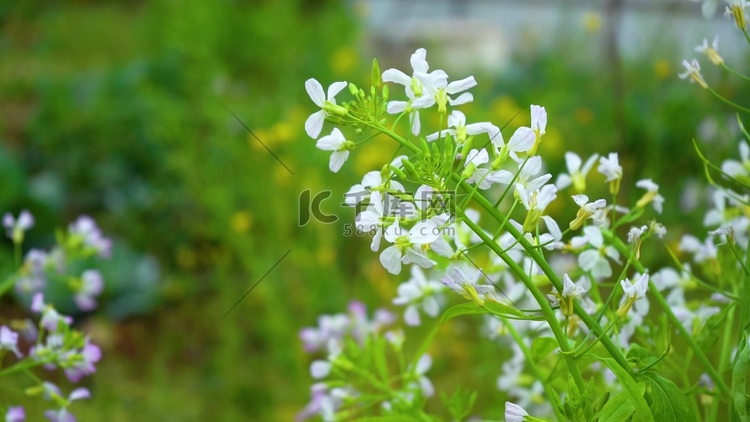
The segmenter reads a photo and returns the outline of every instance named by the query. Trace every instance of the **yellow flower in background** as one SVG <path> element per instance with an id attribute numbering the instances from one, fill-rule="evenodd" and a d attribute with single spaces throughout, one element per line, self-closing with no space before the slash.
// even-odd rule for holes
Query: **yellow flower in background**
<path id="1" fill-rule="evenodd" d="M 654 64 L 654 74 L 658 79 L 663 80 L 667 79 L 672 77 L 673 72 L 672 67 L 668 61 L 664 59 L 658 59 Z"/>
<path id="2" fill-rule="evenodd" d="M 550 160 L 554 160 L 558 159 L 563 156 L 565 149 L 563 142 L 562 135 L 560 131 L 555 128 L 550 128 L 546 133 L 544 139 L 545 139 L 544 143 L 541 147 L 544 153 L 545 158 Z"/>
<path id="3" fill-rule="evenodd" d="M 355 172 L 362 174 L 374 170 L 380 170 L 383 166 L 383 162 L 390 162 L 390 160 L 393 155 L 395 148 L 389 148 L 381 143 L 377 142 L 377 138 L 364 143 L 359 146 L 359 153 L 354 156 L 354 164 Z"/>
<path id="4" fill-rule="evenodd" d="M 356 67 L 359 60 L 356 48 L 349 46 L 344 46 L 335 51 L 332 56 L 331 63 L 331 70 L 337 75 L 350 75 Z"/>
<path id="5" fill-rule="evenodd" d="M 274 143 L 274 137 L 271 130 L 260 128 L 262 129 L 256 129 L 252 132 L 256 135 L 258 139 L 250 133 L 247 133 L 247 139 L 248 145 L 252 148 L 256 150 L 265 150 L 263 144 L 264 144 L 270 148 Z M 259 139 L 264 143 L 262 144 L 257 140 Z"/>
<path id="6" fill-rule="evenodd" d="M 296 137 L 298 131 L 297 130 L 298 125 L 294 122 L 292 122 L 287 119 L 278 122 L 271 128 L 271 132 L 275 142 L 286 143 L 292 140 Z"/>
<path id="7" fill-rule="evenodd" d="M 521 109 L 513 98 L 509 96 L 502 96 L 493 101 L 490 107 L 492 117 L 492 121 L 502 128 L 506 123 L 511 122 L 511 126 L 516 127 L 530 124 L 530 118 L 527 113 L 520 113 Z"/>
<path id="8" fill-rule="evenodd" d="M 273 178 L 275 186 L 288 187 L 291 181 L 292 176 L 287 168 L 278 163 L 274 163 L 273 172 Z M 288 158 L 284 157 L 280 157 L 282 161 L 291 168 L 295 167 L 289 162 Z"/>
<path id="9" fill-rule="evenodd" d="M 601 28 L 602 24 L 602 20 L 601 15 L 597 12 L 592 11 L 588 11 L 583 14 L 582 20 L 583 26 L 586 32 L 593 33 L 598 32 Z"/>
<path id="10" fill-rule="evenodd" d="M 242 210 L 243 211 L 238 211 L 233 214 L 230 220 L 230 226 L 233 231 L 237 233 L 244 233 L 248 231 L 252 227 L 253 219 L 252 215 L 248 211 Z"/>
<path id="11" fill-rule="evenodd" d="M 333 266 L 336 262 L 337 255 L 333 247 L 327 245 L 318 248 L 316 254 L 316 259 L 318 264 L 323 267 L 329 267 Z"/>

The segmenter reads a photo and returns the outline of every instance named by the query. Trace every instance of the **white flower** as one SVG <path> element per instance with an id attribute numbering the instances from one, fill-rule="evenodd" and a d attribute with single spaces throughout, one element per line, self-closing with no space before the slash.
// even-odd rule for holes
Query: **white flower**
<path id="1" fill-rule="evenodd" d="M 582 240 L 593 247 L 593 249 L 588 249 L 584 251 L 579 255 L 578 262 L 581 268 L 585 271 L 590 271 L 592 276 L 598 279 L 612 276 L 612 270 L 607 257 L 618 263 L 619 257 L 619 252 L 612 246 L 604 246 L 604 242 L 602 234 L 599 228 L 592 226 L 586 226 L 584 229 L 584 236 Z"/>
<path id="2" fill-rule="evenodd" d="M 709 237 L 702 243 L 695 237 L 691 235 L 684 235 L 681 239 L 680 243 L 678 247 L 681 251 L 694 254 L 693 259 L 695 263 L 701 263 L 707 260 L 713 260 L 717 258 L 718 251 L 711 237 Z"/>
<path id="3" fill-rule="evenodd" d="M 618 153 L 609 153 L 608 157 L 601 157 L 599 161 L 598 172 L 602 174 L 606 177 L 606 182 L 611 182 L 622 178 L 622 168 L 619 164 Z"/>
<path id="4" fill-rule="evenodd" d="M 707 39 L 704 38 L 703 43 L 695 48 L 695 51 L 699 53 L 705 54 L 713 64 L 718 65 L 722 65 L 724 62 L 723 58 L 719 55 L 718 50 L 718 36 L 716 36 L 713 41 L 711 45 L 709 46 Z"/>
<path id="5" fill-rule="evenodd" d="M 742 141 L 739 146 L 741 161 L 733 160 L 729 159 L 724 161 L 721 166 L 721 170 L 725 173 L 734 178 L 745 177 L 750 177 L 750 172 L 747 170 L 750 169 L 750 148 L 746 142 Z"/>
<path id="6" fill-rule="evenodd" d="M 391 302 L 395 305 L 406 305 L 404 316 L 404 320 L 407 325 L 414 326 L 420 325 L 419 307 L 432 318 L 436 317 L 440 311 L 440 299 L 443 297 L 439 294 L 445 289 L 442 283 L 432 280 L 428 280 L 425 276 L 421 268 L 417 266 L 412 266 L 411 269 L 412 278 L 398 286 L 398 296 Z"/>
<path id="7" fill-rule="evenodd" d="M 662 213 L 664 199 L 658 192 L 659 186 L 650 179 L 644 179 L 637 182 L 636 186 L 647 190 L 647 193 L 637 202 L 636 206 L 640 208 L 645 207 L 648 203 L 652 203 L 653 207 L 658 213 Z"/>
<path id="8" fill-rule="evenodd" d="M 425 108 L 414 105 L 414 101 L 426 94 L 424 89 L 422 80 L 425 79 L 438 83 L 442 81 L 447 81 L 448 75 L 442 70 L 438 70 L 428 73 L 429 66 L 426 60 L 426 49 L 420 48 L 413 53 L 410 60 L 413 70 L 413 76 L 410 77 L 400 70 L 391 68 L 385 71 L 382 76 L 383 82 L 394 82 L 403 85 L 409 101 L 390 101 L 387 105 L 387 112 L 390 114 L 397 114 L 403 112 L 408 112 L 413 135 L 418 135 L 421 129 L 418 108 Z M 416 75 L 422 75 L 421 79 Z"/>
<path id="9" fill-rule="evenodd" d="M 529 414 L 520 406 L 516 404 L 509 402 L 505 402 L 505 416 L 506 422 L 523 422 Z"/>
<path id="10" fill-rule="evenodd" d="M 586 220 L 592 218 L 597 226 L 603 226 L 606 222 L 606 213 L 605 215 L 606 200 L 600 199 L 592 202 L 588 202 L 588 196 L 581 194 L 571 196 L 580 209 L 578 211 L 575 219 L 569 223 L 570 230 L 576 230 L 581 227 Z"/>
<path id="11" fill-rule="evenodd" d="M 330 340 L 328 343 L 328 355 L 327 360 L 316 360 L 311 363 L 310 370 L 311 376 L 316 379 L 324 378 L 328 376 L 333 366 L 334 361 L 338 358 L 342 351 L 340 344 L 334 340 Z"/>
<path id="12" fill-rule="evenodd" d="M 466 162 L 464 166 L 466 170 L 470 175 L 467 177 L 466 182 L 472 184 L 477 184 L 482 189 L 489 189 L 494 181 L 494 178 L 490 176 L 490 170 L 485 168 L 478 167 L 489 162 L 489 157 L 487 151 L 484 149 L 481 150 L 473 149 L 467 154 Z"/>
<path id="13" fill-rule="evenodd" d="M 347 192 L 345 195 L 345 201 L 346 205 L 354 207 L 366 198 L 370 193 L 373 188 L 402 192 L 406 191 L 405 190 L 402 184 L 390 178 L 383 180 L 383 174 L 379 171 L 370 171 L 364 175 L 361 183 L 353 185 Z"/>
<path id="14" fill-rule="evenodd" d="M 356 228 L 361 232 L 371 232 L 373 236 L 371 244 L 371 250 L 374 252 L 379 251 L 380 243 L 383 233 L 383 229 L 385 222 L 383 199 L 380 192 L 376 191 L 370 197 L 368 208 L 356 217 Z"/>
<path id="15" fill-rule="evenodd" d="M 627 236 L 627 242 L 632 244 L 633 243 L 640 241 L 641 236 L 648 230 L 647 226 L 644 225 L 639 228 L 634 226 L 629 229 Z"/>
<path id="16" fill-rule="evenodd" d="M 527 152 L 530 155 L 535 155 L 538 147 L 545 133 L 546 133 L 547 117 L 546 109 L 544 107 L 536 105 L 531 105 L 531 128 L 535 135 L 535 139 L 533 145 Z"/>
<path id="17" fill-rule="evenodd" d="M 647 273 L 643 273 L 635 282 L 632 282 L 628 279 L 621 280 L 621 284 L 625 297 L 630 298 L 635 298 L 636 300 L 644 298 L 648 288 L 649 275 Z"/>
<path id="18" fill-rule="evenodd" d="M 546 174 L 536 177 L 534 177 L 542 171 L 542 159 L 538 156 L 532 156 L 524 163 L 519 163 L 519 171 L 517 176 L 506 170 L 501 170 L 497 172 L 492 176 L 492 180 L 498 183 L 506 185 L 510 184 L 515 179 L 516 191 L 521 187 L 528 192 L 534 191 L 540 188 L 552 178 L 551 174 Z"/>
<path id="19" fill-rule="evenodd" d="M 413 373 L 417 380 L 411 385 L 418 387 L 424 397 L 430 397 L 434 395 L 434 388 L 432 383 L 425 375 L 432 365 L 432 360 L 430 356 L 424 353 L 417 362 Z"/>
<path id="20" fill-rule="evenodd" d="M 397 220 L 385 230 L 384 236 L 387 241 L 394 244 L 385 249 L 380 256 L 380 261 L 384 268 L 393 274 L 400 274 L 402 263 L 407 264 L 414 263 L 424 268 L 432 267 L 435 263 L 426 256 L 423 247 L 435 242 L 439 237 L 440 230 L 434 222 L 430 220 L 422 221 L 413 226 L 407 234 L 399 225 Z"/>
<path id="21" fill-rule="evenodd" d="M 599 161 L 598 171 L 606 177 L 606 181 L 609 182 L 610 192 L 611 194 L 615 195 L 619 192 L 623 169 L 619 164 L 618 153 L 610 153 L 608 157 L 601 157 Z"/>
<path id="22" fill-rule="evenodd" d="M 489 298 L 493 297 L 495 291 L 493 285 L 481 285 L 477 283 L 485 274 L 477 268 L 470 265 L 464 262 L 460 262 L 451 265 L 447 270 L 445 275 L 441 280 L 444 285 L 467 299 L 474 300 L 480 307 Z"/>
<path id="23" fill-rule="evenodd" d="M 305 123 L 305 128 L 308 135 L 313 139 L 317 139 L 320 134 L 326 116 L 335 111 L 341 112 L 341 110 L 346 110 L 336 104 L 335 96 L 348 85 L 345 81 L 336 82 L 330 85 L 328 89 L 327 96 L 324 92 L 321 84 L 314 78 L 310 78 L 305 83 L 305 87 L 308 94 L 314 103 L 322 109 L 309 116 Z"/>
<path id="24" fill-rule="evenodd" d="M 700 64 L 697 60 L 693 59 L 690 63 L 686 60 L 683 60 L 682 63 L 686 71 L 678 75 L 682 79 L 689 79 L 690 83 L 696 82 L 704 89 L 708 88 L 708 86 L 701 74 Z"/>
<path id="25" fill-rule="evenodd" d="M 464 144 L 468 136 L 478 135 L 484 133 L 488 134 L 493 144 L 503 143 L 503 139 L 498 127 L 488 122 L 473 123 L 467 125 L 464 113 L 454 109 L 448 117 L 448 127 L 454 129 L 446 129 L 427 136 L 426 139 L 429 142 L 442 138 L 449 134 L 455 137 L 457 145 Z"/>
<path id="26" fill-rule="evenodd" d="M 576 298 L 581 296 L 586 293 L 586 289 L 583 287 L 574 283 L 567 274 L 563 274 L 563 290 L 561 294 L 562 298 Z"/>
<path id="27" fill-rule="evenodd" d="M 14 243 L 23 243 L 24 233 L 34 225 L 34 219 L 31 213 L 27 210 L 22 210 L 17 219 L 10 213 L 6 213 L 3 218 L 3 226 L 6 228 L 7 236 L 12 239 Z"/>
<path id="28" fill-rule="evenodd" d="M 566 188 L 572 184 L 577 192 L 581 192 L 585 191 L 586 183 L 585 179 L 595 163 L 599 156 L 595 154 L 588 158 L 584 165 L 581 159 L 576 153 L 566 151 L 565 156 L 566 165 L 568 172 L 560 174 L 555 184 L 561 190 Z"/>
<path id="29" fill-rule="evenodd" d="M 530 128 L 524 126 L 518 128 L 511 137 L 507 144 L 507 145 L 501 142 L 493 142 L 499 156 L 504 157 L 510 156 L 515 161 L 520 163 L 524 160 L 518 157 L 518 153 L 525 152 L 529 150 L 534 144 L 536 137 L 535 132 Z"/>
<path id="30" fill-rule="evenodd" d="M 750 2 L 746 0 L 727 0 L 728 5 L 725 10 L 725 16 L 729 17 L 733 17 L 738 28 L 744 31 L 747 25 L 747 18 L 743 10 L 750 6 Z"/>
<path id="31" fill-rule="evenodd" d="M 449 96 L 461 93 L 477 85 L 473 76 L 448 83 L 447 78 L 437 78 L 431 75 L 416 72 L 415 76 L 423 85 L 424 91 L 422 96 L 413 101 L 412 106 L 418 109 L 428 108 L 437 104 L 439 113 L 447 113 L 446 103 L 452 106 L 464 104 L 473 101 L 473 96 L 469 93 L 463 93 L 454 99 Z"/>
<path id="32" fill-rule="evenodd" d="M 563 274 L 563 287 L 562 292 L 548 295 L 549 298 L 553 306 L 559 305 L 563 315 L 567 317 L 574 315 L 574 300 L 584 295 L 587 291 L 583 286 L 575 284 L 567 274 Z"/>
<path id="33" fill-rule="evenodd" d="M 539 212 L 541 218 L 541 214 L 545 211 L 547 206 L 556 198 L 557 188 L 553 185 L 545 185 L 540 189 L 529 192 L 522 184 L 516 184 L 515 187 L 524 206 L 528 211 L 535 211 Z"/>
<path id="34" fill-rule="evenodd" d="M 4 326 L 0 326 L 0 350 L 4 350 L 3 349 L 12 351 L 20 359 L 22 356 L 17 347 L 18 339 L 18 334 L 7 327 L 3 325 Z"/>
<path id="35" fill-rule="evenodd" d="M 341 132 L 338 128 L 334 128 L 331 134 L 320 138 L 316 143 L 316 147 L 322 150 L 333 151 L 330 158 L 329 165 L 330 170 L 335 173 L 339 171 L 349 156 L 349 150 L 354 146 L 353 142 L 346 140 Z"/>

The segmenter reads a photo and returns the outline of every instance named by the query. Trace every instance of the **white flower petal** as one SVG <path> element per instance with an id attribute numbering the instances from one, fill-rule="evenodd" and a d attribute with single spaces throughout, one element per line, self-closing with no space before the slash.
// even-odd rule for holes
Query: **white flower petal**
<path id="1" fill-rule="evenodd" d="M 325 113 L 323 110 L 319 110 L 308 117 L 305 123 L 305 128 L 307 135 L 316 140 L 320 134 L 322 130 L 325 118 Z"/>
<path id="2" fill-rule="evenodd" d="M 317 106 L 322 107 L 325 105 L 326 97 L 322 86 L 315 78 L 309 78 L 305 83 L 305 88 L 308 94 L 312 100 Z"/>
<path id="3" fill-rule="evenodd" d="M 347 149 L 342 151 L 334 151 L 331 155 L 329 162 L 329 169 L 335 173 L 339 171 L 348 157 L 350 152 Z"/>
<path id="4" fill-rule="evenodd" d="M 334 83 L 329 86 L 328 90 L 328 94 L 327 98 L 329 102 L 335 103 L 335 99 L 334 97 L 345 88 L 347 87 L 347 82 L 343 81 L 339 81 Z"/>
<path id="5" fill-rule="evenodd" d="M 380 261 L 383 266 L 389 273 L 397 275 L 401 272 L 402 263 L 401 262 L 401 254 L 399 250 L 396 246 L 392 245 L 385 249 L 381 254 L 379 258 Z"/>

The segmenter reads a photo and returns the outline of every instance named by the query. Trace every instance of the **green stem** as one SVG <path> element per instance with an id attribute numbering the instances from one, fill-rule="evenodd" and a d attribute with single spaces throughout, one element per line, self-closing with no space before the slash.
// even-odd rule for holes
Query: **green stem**
<path id="1" fill-rule="evenodd" d="M 722 96 L 717 92 L 708 86 L 706 89 L 713 95 L 720 100 L 728 105 L 729 105 L 741 111 L 748 113 L 750 113 L 750 109 L 749 109 L 731 101 Z"/>
<path id="2" fill-rule="evenodd" d="M 724 63 L 723 64 L 722 62 L 721 67 L 731 73 L 747 81 L 750 81 L 750 77 L 749 77 L 738 72 L 728 66 Z"/>
<path id="3" fill-rule="evenodd" d="M 555 402 L 548 382 L 544 382 L 545 378 L 533 359 L 530 350 L 513 325 L 506 318 L 499 318 L 508 330 L 508 331 L 520 348 L 526 358 L 526 363 L 536 379 L 542 382 L 543 387 L 548 400 L 552 404 Z M 553 409 L 559 421 L 564 419 L 564 418 L 557 406 L 552 405 Z"/>
<path id="4" fill-rule="evenodd" d="M 727 319 L 724 323 L 724 331 L 721 346 L 719 365 L 718 370 L 720 374 L 724 373 L 727 369 L 729 358 L 732 351 L 732 346 L 731 342 L 734 323 L 734 316 L 736 307 L 732 307 L 727 314 Z M 709 415 L 708 420 L 716 420 L 716 416 L 719 408 L 719 400 L 714 400 L 709 411 Z"/>
<path id="5" fill-rule="evenodd" d="M 491 249 L 507 264 L 509 268 L 524 284 L 531 293 L 539 305 L 544 316 L 555 338 L 559 345 L 572 377 L 586 405 L 584 409 L 588 420 L 593 417 L 593 411 L 591 407 L 590 401 L 585 399 L 585 386 L 581 372 L 574 358 L 570 353 L 571 349 L 570 345 L 547 299 L 515 260 L 514 260 L 476 224 L 466 217 L 465 224 L 480 237 L 485 244 Z M 464 215 L 463 210 L 456 210 Z M 481 195 L 476 198 L 483 198 Z"/>
<path id="6" fill-rule="evenodd" d="M 508 225 L 507 230 L 521 245 L 525 249 L 529 255 L 537 264 L 553 286 L 553 287 L 562 292 L 562 281 L 543 256 L 542 252 L 529 243 L 527 239 L 512 225 Z M 617 363 L 628 373 L 632 375 L 634 371 L 626 359 L 619 347 L 615 345 L 609 337 L 605 336 L 601 338 L 602 344 Z M 605 331 L 583 308 L 577 301 L 574 305 L 574 310 L 584 324 L 597 336 L 601 335 Z M 503 221 L 506 217 L 498 210 L 482 195 L 477 195 L 475 198 L 478 204 L 486 211 L 497 221 Z M 546 299 L 542 300 L 546 303 Z"/>
<path id="7" fill-rule="evenodd" d="M 662 295 L 653 283 L 649 283 L 649 292 L 654 299 L 667 316 L 671 324 L 675 326 L 693 351 L 695 356 L 718 387 L 722 395 L 725 397 L 730 397 L 730 390 L 719 374 L 708 359 L 703 351 L 694 339 L 676 316 Z M 628 253 L 628 247 L 611 232 L 604 230 L 602 232 L 605 238 L 611 244 L 622 253 Z M 642 273 L 647 270 L 637 259 L 633 263 L 634 268 Z"/>

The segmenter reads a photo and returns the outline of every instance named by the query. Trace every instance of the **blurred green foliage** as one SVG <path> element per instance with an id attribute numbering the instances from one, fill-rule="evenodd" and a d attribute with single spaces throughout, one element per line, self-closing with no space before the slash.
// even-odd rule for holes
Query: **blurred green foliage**
<path id="1" fill-rule="evenodd" d="M 314 76 L 324 84 L 345 79 L 364 85 L 371 57 L 362 54 L 358 11 L 339 1 L 152 0 L 146 1 L 6 2 L 0 5 L 0 179 L 0 210 L 30 209 L 37 217 L 37 227 L 29 234 L 29 244 L 49 244 L 52 240 L 39 236 L 85 212 L 95 217 L 116 242 L 115 257 L 104 271 L 108 282 L 102 311 L 84 321 L 95 341 L 103 345 L 104 357 L 90 383 L 94 398 L 73 408 L 82 420 L 290 420 L 308 399 L 308 361 L 297 339 L 298 329 L 314 324 L 317 314 L 344 311 L 347 301 L 356 297 L 372 307 L 388 304 L 400 279 L 387 276 L 367 247 L 369 239 L 345 238 L 341 234 L 354 215 L 329 199 L 324 210 L 343 216 L 336 224 L 297 226 L 297 197 L 304 190 L 332 189 L 335 198 L 393 153 L 394 147 L 358 150 L 335 178 L 327 172 L 328 155 L 317 151 L 302 126 L 313 107 L 303 88 L 303 81 Z M 584 156 L 619 149 L 630 183 L 647 176 L 661 184 L 667 200 L 665 223 L 696 231 L 702 215 L 681 213 L 678 199 L 690 178 L 702 180 L 690 143 L 701 120 L 714 117 L 723 129 L 727 111 L 714 114 L 715 104 L 701 91 L 676 78 L 678 58 L 669 54 L 668 44 L 623 65 L 621 81 L 613 81 L 605 60 L 570 49 L 586 33 L 576 27 L 552 51 L 518 54 L 509 73 L 480 76 L 476 102 L 465 109 L 472 121 L 511 122 L 504 132 L 507 140 L 514 128 L 527 123 L 528 104 L 543 104 L 550 115 L 549 133 L 542 149 L 553 173 L 564 170 L 563 153 L 570 149 Z M 487 344 L 473 352 L 455 342 L 440 344 L 432 376 L 439 389 L 460 383 L 482 390 L 477 409 L 488 417 L 501 414 L 493 383 L 500 364 L 497 347 Z M 472 318 L 444 327 L 445 335 L 472 342 Z M 288 257 L 227 316 L 226 312 L 290 249 Z M 295 174 L 289 174 L 229 112 L 235 113 Z M 712 149 L 717 158 L 735 153 L 732 141 Z M 742 99 L 740 91 L 727 81 L 718 89 Z M 0 263 L 10 265 L 10 243 L 6 243 Z M 622 96 L 613 94 L 614 83 L 622 84 Z"/>

